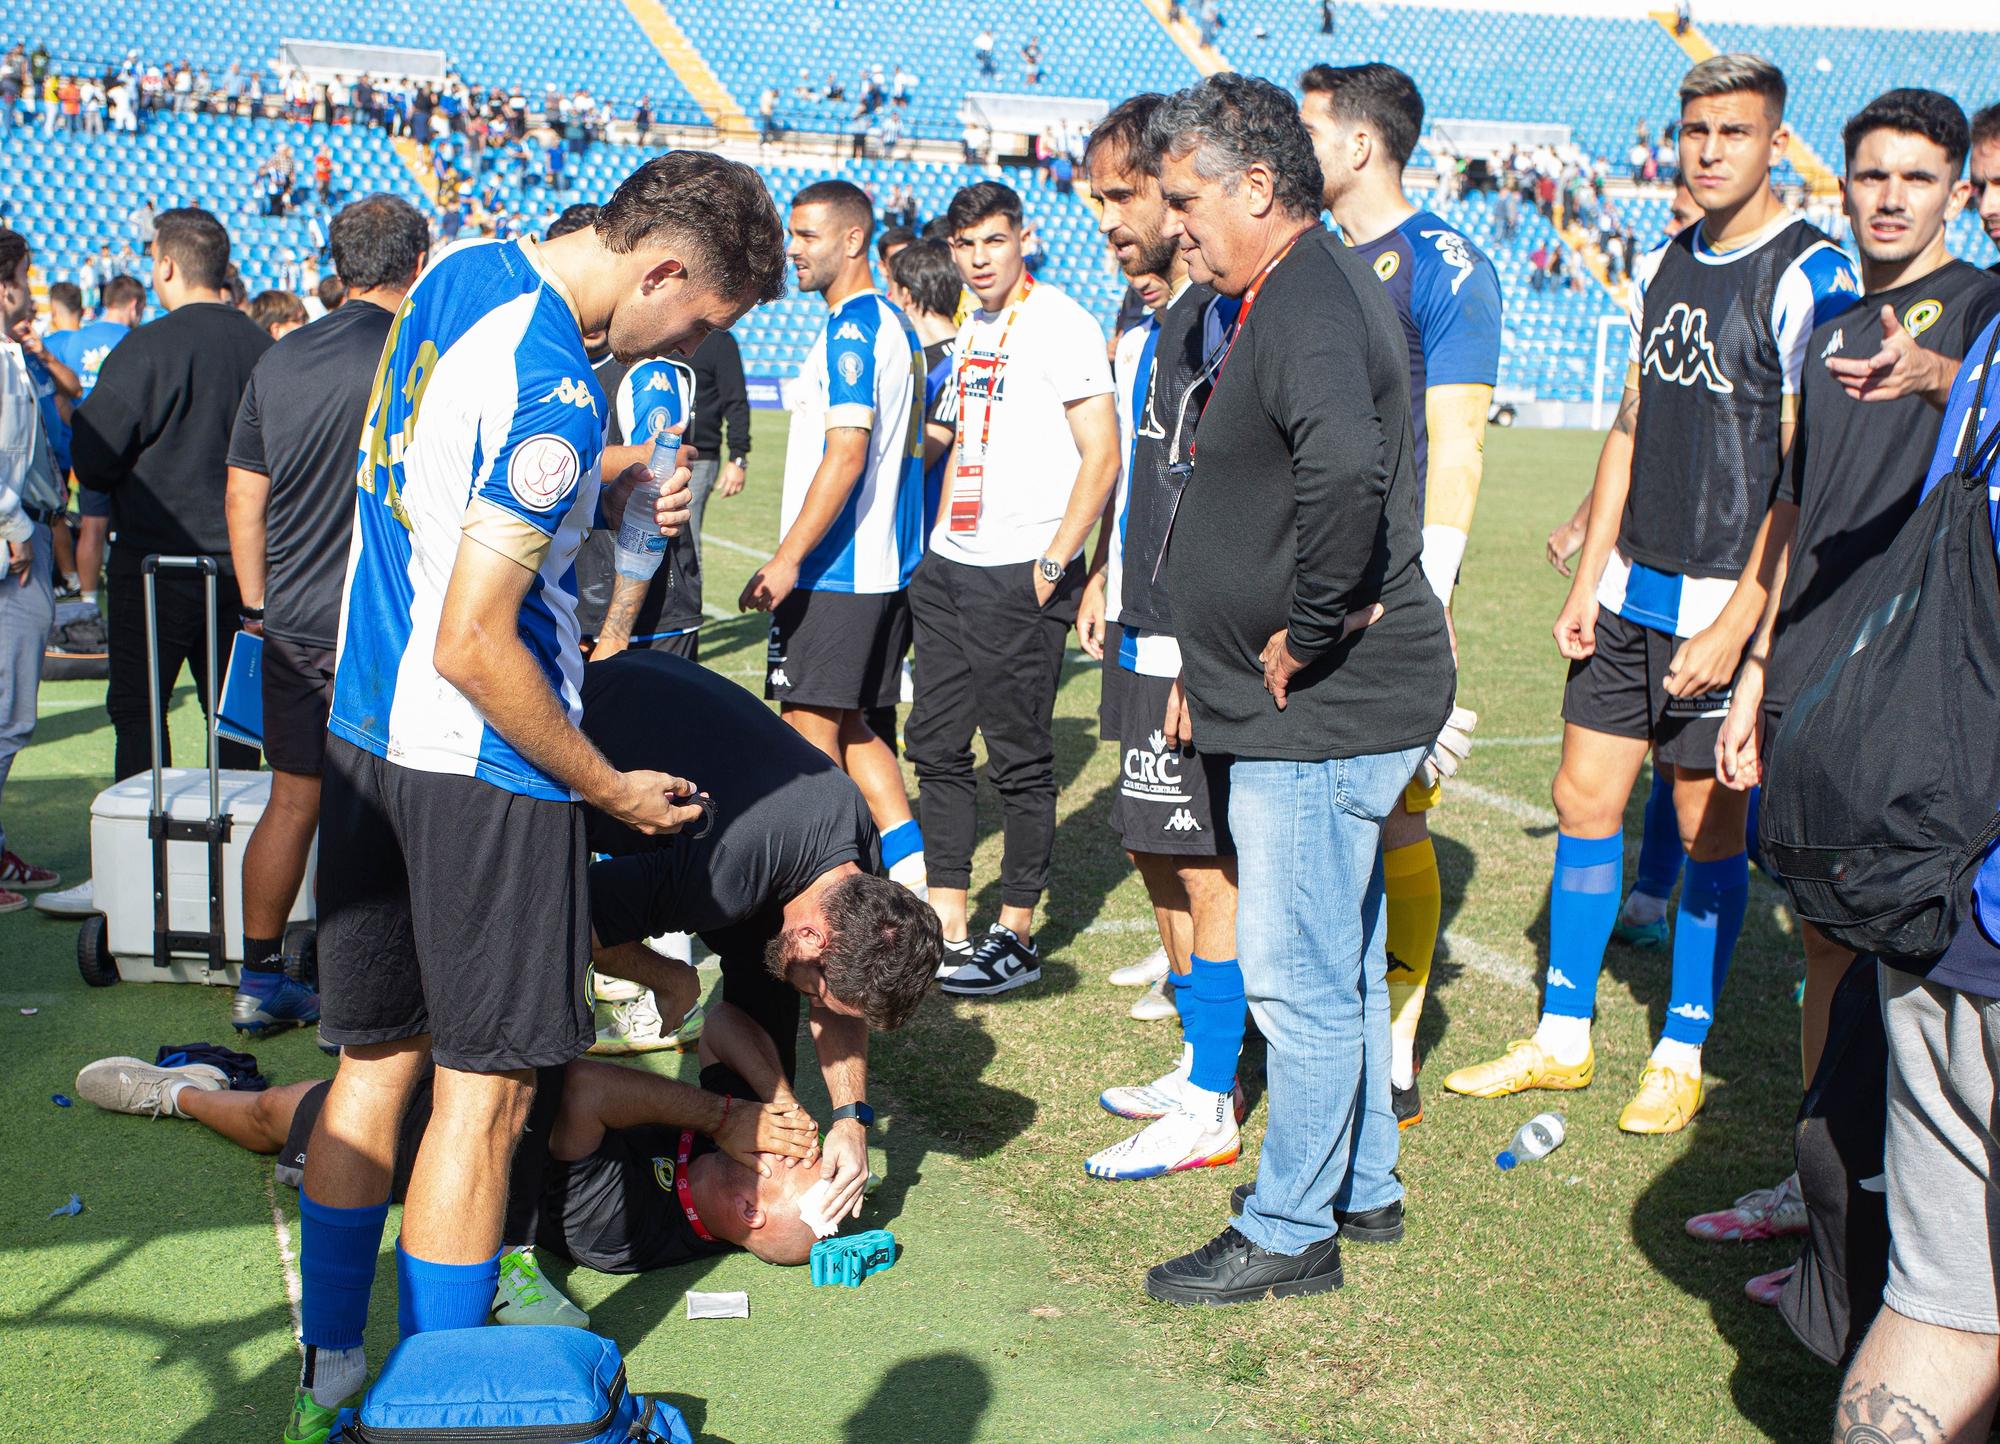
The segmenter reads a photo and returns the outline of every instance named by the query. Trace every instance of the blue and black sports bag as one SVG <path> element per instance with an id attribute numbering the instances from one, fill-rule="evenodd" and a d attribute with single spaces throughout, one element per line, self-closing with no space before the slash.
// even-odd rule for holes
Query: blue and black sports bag
<path id="1" fill-rule="evenodd" d="M 610 1444 L 693 1444 L 685 1422 L 674 1406 L 628 1393 L 623 1360 L 617 1343 L 584 1330 L 550 1326 L 489 1326 L 469 1329 L 432 1331 L 409 1337 L 391 1353 L 356 1417 L 346 1417 L 334 1437 L 343 1444 Z"/>

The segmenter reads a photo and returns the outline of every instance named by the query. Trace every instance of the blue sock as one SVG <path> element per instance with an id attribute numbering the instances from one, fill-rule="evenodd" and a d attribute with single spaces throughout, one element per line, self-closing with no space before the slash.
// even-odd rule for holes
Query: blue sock
<path id="1" fill-rule="evenodd" d="M 1623 858 L 1623 830 L 1601 838 L 1582 838 L 1559 832 L 1551 890 L 1549 961 L 1545 981 L 1544 1012 L 1587 1019 L 1593 1015 L 1597 979 L 1620 905 Z"/>
<path id="2" fill-rule="evenodd" d="M 301 1344 L 315 1348 L 341 1350 L 361 1347 L 382 1231 L 388 1203 L 342 1209 L 319 1204 L 301 1189 Z"/>
<path id="3" fill-rule="evenodd" d="M 924 850 L 924 843 L 918 822 L 912 818 L 884 833 L 880 837 L 880 859 L 882 867 L 886 870 L 907 857 Z"/>
<path id="4" fill-rule="evenodd" d="M 1194 1050 L 1190 1079 L 1193 1086 L 1212 1092 L 1227 1093 L 1233 1088 L 1245 1027 L 1247 1009 L 1242 974 L 1236 959 L 1210 960 L 1193 955 L 1190 979 L 1198 1007 L 1190 1020 L 1184 1014 L 1184 1035 Z"/>
<path id="5" fill-rule="evenodd" d="M 1748 796 L 1745 847 L 1749 863 L 1761 870 L 1766 870 L 1761 855 L 1758 833 L 1761 802 L 1761 785 L 1751 789 Z"/>
<path id="6" fill-rule="evenodd" d="M 483 1263 L 456 1265 L 425 1261 L 406 1253 L 399 1238 L 397 1247 L 399 1332 L 403 1339 L 425 1331 L 477 1327 L 487 1324 L 497 1288 L 499 1252 Z"/>
<path id="7" fill-rule="evenodd" d="M 1685 854 L 1673 799 L 1671 769 L 1655 768 L 1652 788 L 1644 808 L 1644 824 L 1634 886 L 1634 891 L 1663 900 L 1670 897 L 1678 880 Z"/>
<path id="8" fill-rule="evenodd" d="M 1176 1005 L 1185 1034 L 1199 1010 L 1199 1001 L 1190 975 L 1170 972 L 1167 978 L 1167 995 Z M 1193 1041 L 1190 1035 L 1185 1041 Z"/>
<path id="9" fill-rule="evenodd" d="M 1689 861 L 1675 926 L 1671 990 L 1664 1035 L 1667 1039 L 1699 1047 L 1707 1035 L 1745 916 L 1748 886 L 1748 860 L 1741 854 L 1714 862 Z"/>

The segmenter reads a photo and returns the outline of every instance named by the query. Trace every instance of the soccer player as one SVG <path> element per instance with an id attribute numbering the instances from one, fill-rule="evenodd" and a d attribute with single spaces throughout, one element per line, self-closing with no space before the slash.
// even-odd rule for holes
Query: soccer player
<path id="1" fill-rule="evenodd" d="M 1779 551 L 1777 599 L 1747 652 L 1717 743 L 1718 777 L 1738 790 L 1757 785 L 1787 706 L 1813 679 L 1813 662 L 1840 631 L 1850 595 L 1870 593 L 1882 557 L 1917 505 L 1948 391 L 1972 340 L 2000 310 L 2000 279 L 1950 255 L 1945 232 L 1971 193 L 1963 172 L 1970 134 L 1961 108 L 1935 90 L 1901 89 L 1877 97 L 1848 120 L 1845 130 L 1844 204 L 1861 263 L 1862 303 L 1815 329 L 1807 348 L 1793 440 L 1771 509 L 1771 536 Z M 1733 1207 L 1688 1220 L 1694 1236 L 1723 1242 L 1804 1232 L 1806 1222 L 1795 1172 L 1777 1186 L 1746 1193 Z M 1805 1081 L 1810 1084 L 1826 1043 L 1832 995 L 1855 956 L 1801 919 L 1806 965 L 1801 1054 Z M 1775 1302 L 1791 1267 L 1752 1279 L 1747 1290 L 1761 1302 Z"/>
<path id="2" fill-rule="evenodd" d="M 366 419 L 377 367 L 393 319 L 424 263 L 429 245 L 428 225 L 412 205 L 392 195 L 376 195 L 343 208 L 331 225 L 334 263 L 349 288 L 349 303 L 268 350 L 253 371 L 237 412 L 227 452 L 226 518 L 246 629 L 262 636 L 262 746 L 272 771 L 269 799 L 244 851 L 242 874 L 243 968 L 232 1006 L 232 1026 L 252 1034 L 318 1019 L 318 1000 L 310 988 L 287 978 L 281 938 L 304 877 L 317 826 L 343 582 L 354 522 L 355 442 Z"/>
<path id="3" fill-rule="evenodd" d="M 1120 337 L 1115 378 L 1127 464 L 1103 525 L 1075 624 L 1082 649 L 1103 662 L 1100 727 L 1121 752 L 1121 777 L 1110 820 L 1146 885 L 1172 972 L 1184 1038 L 1177 1066 L 1150 1084 L 1105 1090 L 1099 1104 L 1118 1117 L 1148 1120 L 1145 1127 L 1085 1160 L 1086 1172 L 1102 1179 L 1135 1179 L 1234 1162 L 1240 1150 L 1234 1079 L 1246 1018 L 1242 973 L 1236 961 L 1234 846 L 1227 828 L 1227 776 L 1210 771 L 1190 750 L 1169 746 L 1162 730 L 1168 698 L 1183 663 L 1160 566 L 1188 452 L 1236 306 L 1190 278 L 1188 261 L 1176 243 L 1163 236 L 1164 204 L 1147 128 L 1165 97 L 1143 93 L 1114 108 L 1093 130 L 1084 161 L 1100 227 L 1122 271 L 1152 300 L 1149 318 Z"/>
<path id="4" fill-rule="evenodd" d="M 888 297 L 909 317 L 923 348 L 924 384 L 923 417 L 924 443 L 924 534 L 928 536 L 934 524 L 943 486 L 945 463 L 953 441 L 957 395 L 952 376 L 958 327 L 953 318 L 962 286 L 949 246 L 940 241 L 922 240 L 903 248 L 889 265 Z"/>
<path id="5" fill-rule="evenodd" d="M 1086 310 L 1053 285 L 1036 283 L 1023 262 L 1021 198 L 1005 184 L 985 180 L 958 191 L 946 213 L 954 260 L 976 303 L 956 342 L 957 424 L 936 525 L 911 585 L 917 690 L 905 737 L 920 783 L 923 830 L 931 852 L 931 893 L 955 967 L 942 981 L 945 992 L 969 996 L 994 996 L 1040 980 L 1033 916 L 1046 887 L 1055 828 L 1053 712 L 1064 646 L 1083 584 L 1082 549 L 1117 481 L 1118 437 L 1104 337 Z M 972 736 L 984 735 L 991 779 L 1001 798 L 1003 840 L 1000 913 L 974 948 L 967 911 L 976 818 Z"/>
<path id="6" fill-rule="evenodd" d="M 891 877 L 922 893 L 925 881 L 922 831 L 914 819 L 895 754 L 867 723 L 866 712 L 899 702 L 902 660 L 911 642 L 908 587 L 921 553 L 923 508 L 922 347 L 909 320 L 874 288 L 868 251 L 875 220 L 866 194 L 846 181 L 825 181 L 801 189 L 791 205 L 788 251 L 802 291 L 821 295 L 829 314 L 794 383 L 779 547 L 744 586 L 738 606 L 771 614 L 766 693 L 790 725 L 844 768 L 861 788 L 882 835 L 882 849 Z"/>
<path id="7" fill-rule="evenodd" d="M 1673 771 L 1674 799 L 1688 865 L 1674 931 L 1667 1025 L 1618 1124 L 1629 1133 L 1671 1133 L 1687 1125 L 1703 1103 L 1701 1054 L 1744 915 L 1748 890 L 1744 797 L 1716 780 L 1713 751 L 1740 659 L 1766 608 L 1776 557 L 1766 505 L 1791 440 L 1811 330 L 1854 304 L 1860 289 L 1854 265 L 1820 232 L 1788 212 L 1770 187 L 1769 172 L 1785 152 L 1784 79 L 1775 66 L 1753 55 L 1723 54 L 1696 64 L 1681 81 L 1680 167 L 1703 219 L 1644 257 L 1634 271 L 1630 365 L 1617 419 L 1598 463 L 1586 540 L 1553 634 L 1569 665 L 1562 760 L 1553 785 L 1558 822 L 1544 1010 L 1536 1032 L 1494 1060 L 1453 1072 L 1445 1087 L 1479 1097 L 1589 1086 L 1596 1067 L 1589 1034 L 1598 974 L 1618 911 L 1623 860 L 1622 810 L 1648 752 Z"/>
<path id="8" fill-rule="evenodd" d="M 91 395 L 106 357 L 140 322 L 145 308 L 145 287 L 138 279 L 122 273 L 108 278 L 101 290 L 101 309 L 97 319 L 82 322 L 75 330 L 51 334 L 46 340 L 50 351 L 77 373 L 81 388 L 80 403 Z M 75 551 L 76 574 L 72 580 L 87 597 L 95 594 L 101 577 L 110 530 L 110 497 L 78 484 L 79 523 Z"/>
<path id="9" fill-rule="evenodd" d="M 1983 108 L 1972 117 L 1969 173 L 1972 192 L 1970 203 L 1979 217 L 1988 239 L 2000 251 L 2000 102 Z M 2000 274 L 2000 261 L 1990 268 Z"/>
<path id="10" fill-rule="evenodd" d="M 684 150 L 652 158 L 622 183 L 592 227 L 541 245 L 528 238 L 455 247 L 419 277 L 387 340 L 365 431 L 323 783 L 319 881 L 322 1036 L 344 1050 L 313 1141 L 301 1196 L 304 1365 L 286 1440 L 318 1444 L 366 1374 L 360 1347 L 399 1117 L 426 1068 L 437 1066 L 433 1119 L 415 1164 L 398 1244 L 399 1312 L 405 1333 L 483 1323 L 495 1284 L 508 1161 L 531 1095 L 534 1069 L 575 1058 L 593 1041 L 583 979 L 589 950 L 581 799 L 647 832 L 669 832 L 701 815 L 691 784 L 657 771 L 617 772 L 576 729 L 581 662 L 574 619 L 573 558 L 586 525 L 615 525 L 640 472 L 631 469 L 600 499 L 605 397 L 592 376 L 583 335 L 603 329 L 615 354 L 632 361 L 687 348 L 783 291 L 781 229 L 763 183 L 748 166 Z M 664 484 L 654 524 L 685 523 L 686 468 Z"/>
<path id="11" fill-rule="evenodd" d="M 1410 77 L 1390 65 L 1374 63 L 1350 67 L 1313 66 L 1300 79 L 1301 112 L 1320 161 L 1324 199 L 1343 236 L 1381 277 L 1397 307 L 1410 357 L 1412 418 L 1425 576 L 1448 611 L 1468 537 L 1483 471 L 1483 441 L 1500 359 L 1501 293 L 1495 268 L 1467 237 L 1434 214 L 1411 206 L 1403 191 L 1403 173 L 1422 128 L 1425 104 Z M 1390 1014 L 1392 1107 L 1400 1127 L 1411 1127 L 1423 1117 L 1416 1079 L 1415 1043 L 1441 918 L 1441 883 L 1426 818 L 1441 796 L 1443 776 L 1430 767 L 1416 777 L 1383 825 Z M 1455 708 L 1457 736 L 1469 731 L 1474 714 Z"/>

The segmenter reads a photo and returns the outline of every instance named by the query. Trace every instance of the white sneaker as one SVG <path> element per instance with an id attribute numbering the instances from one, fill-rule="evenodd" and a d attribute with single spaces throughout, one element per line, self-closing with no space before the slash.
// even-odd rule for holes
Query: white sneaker
<path id="1" fill-rule="evenodd" d="M 507 1251 L 501 1257 L 493 1311 L 495 1322 L 502 1325 L 539 1325 L 588 1329 L 589 1317 L 542 1273 L 532 1247 Z"/>
<path id="2" fill-rule="evenodd" d="M 1128 1016 L 1134 1020 L 1150 1022 L 1170 1020 L 1179 1017 L 1179 1008 L 1170 990 L 1173 985 L 1168 977 L 1162 977 L 1134 1002 L 1128 1010 Z"/>
<path id="3" fill-rule="evenodd" d="M 1199 1168 L 1219 1166 L 1235 1162 L 1240 1154 L 1240 1135 L 1227 1094 L 1198 1094 L 1198 1112 L 1182 1106 L 1148 1124 L 1143 1130 L 1086 1159 L 1085 1170 L 1091 1177 L 1112 1180 L 1135 1180 Z"/>
<path id="4" fill-rule="evenodd" d="M 593 969 L 589 972 L 589 995 L 593 1004 L 603 1004 L 631 1002 L 645 996 L 647 991 L 643 986 L 633 981 L 612 976 Z"/>
<path id="5" fill-rule="evenodd" d="M 1109 975 L 1108 980 L 1113 986 L 1126 987 L 1141 987 L 1156 983 L 1166 976 L 1170 967 L 1169 959 L 1165 948 L 1160 946 L 1140 960 L 1116 969 Z"/>
<path id="6" fill-rule="evenodd" d="M 596 1011 L 597 1036 L 588 1052 L 598 1056 L 621 1056 L 673 1049 L 680 1046 L 675 1036 L 667 1031 L 652 994 L 649 990 L 631 1002 L 599 1005 Z"/>
<path id="7" fill-rule="evenodd" d="M 34 900 L 34 907 L 47 915 L 60 918 L 80 918 L 92 915 L 98 911 L 94 903 L 93 880 L 86 880 L 69 888 L 51 892 L 44 892 Z"/>
<path id="8" fill-rule="evenodd" d="M 131 1056 L 102 1058 L 85 1066 L 76 1077 L 76 1094 L 100 1108 L 134 1115 L 188 1117 L 178 1108 L 176 1083 L 207 1091 L 223 1091 L 229 1084 L 223 1070 L 208 1064 L 188 1064 L 175 1067 L 160 1067 Z"/>
<path id="9" fill-rule="evenodd" d="M 971 961 L 973 953 L 973 946 L 969 937 L 961 940 L 944 939 L 942 953 L 935 977 L 941 979 L 947 978 Z"/>
<path id="10" fill-rule="evenodd" d="M 1147 1120 L 1161 1118 L 1182 1106 L 1183 1090 L 1192 1067 L 1193 1047 L 1184 1043 L 1179 1062 L 1174 1070 L 1148 1084 L 1115 1087 L 1105 1090 L 1099 1097 L 1100 1106 L 1108 1112 L 1123 1118 Z"/>

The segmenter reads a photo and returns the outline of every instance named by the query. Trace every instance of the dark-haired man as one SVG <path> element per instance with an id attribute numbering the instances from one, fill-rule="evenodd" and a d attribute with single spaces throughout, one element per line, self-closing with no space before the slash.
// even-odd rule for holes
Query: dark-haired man
<path id="1" fill-rule="evenodd" d="M 110 277 L 102 287 L 98 318 L 82 322 L 75 330 L 51 334 L 46 341 L 51 352 L 76 372 L 81 389 L 79 404 L 94 390 L 103 362 L 117 344 L 139 325 L 145 309 L 146 287 L 133 276 L 121 273 Z M 79 485 L 77 538 L 75 549 L 76 577 L 80 591 L 87 597 L 95 596 L 102 573 L 110 529 L 110 499 L 104 493 Z"/>
<path id="2" fill-rule="evenodd" d="M 227 523 L 246 627 L 262 635 L 263 749 L 272 771 L 270 797 L 245 849 L 242 876 L 243 970 L 232 1006 L 232 1026 L 251 1033 L 318 1020 L 317 995 L 285 976 L 281 937 L 302 883 L 317 825 L 343 579 L 354 521 L 355 450 L 390 323 L 426 259 L 430 237 L 424 217 L 402 198 L 380 193 L 347 205 L 331 222 L 331 253 L 351 302 L 274 345 L 253 371 L 235 417 L 227 460 Z"/>
<path id="3" fill-rule="evenodd" d="M 923 347 L 924 391 L 922 406 L 924 441 L 924 494 L 923 533 L 927 538 L 935 522 L 956 415 L 956 391 L 952 376 L 957 327 L 954 317 L 962 285 L 948 245 L 936 240 L 920 240 L 906 247 L 889 264 L 888 296 L 909 318 Z"/>
<path id="4" fill-rule="evenodd" d="M 977 305 L 959 331 L 955 349 L 956 429 L 937 520 L 910 590 L 916 641 L 916 699 L 905 732 L 917 773 L 932 893 L 955 966 L 941 984 L 947 993 L 990 997 L 1035 982 L 1041 975 L 1032 929 L 1053 850 L 1056 795 L 1052 722 L 1062 654 L 1084 580 L 1080 552 L 1117 480 L 1118 438 L 1104 338 L 1088 311 L 1052 285 L 1036 283 L 1023 260 L 1021 198 L 1004 184 L 985 180 L 958 191 L 947 211 L 954 260 Z M 1001 912 L 974 948 L 967 911 L 976 818 L 972 736 L 984 735 L 992 781 L 1002 800 Z"/>
<path id="5" fill-rule="evenodd" d="M 2000 251 L 2000 102 L 1982 108 L 1972 116 L 1970 131 L 1969 176 L 1972 192 L 1969 203 L 1979 218 L 1988 240 Z M 2000 275 L 2000 262 L 1996 262 L 1990 269 Z"/>
<path id="6" fill-rule="evenodd" d="M 107 585 L 107 634 L 110 657 L 106 704 L 115 732 L 114 777 L 121 779 L 147 770 L 154 756 L 148 689 L 168 695 L 184 667 L 193 674 L 203 706 L 208 696 L 208 640 L 204 634 L 205 586 L 198 574 L 164 571 L 155 580 L 158 615 L 158 674 L 149 675 L 142 564 L 152 554 L 207 556 L 218 566 L 214 652 L 226 661 L 241 605 L 225 514 L 228 446 L 236 411 L 253 368 L 273 342 L 229 298 L 230 238 L 220 222 L 204 209 L 180 208 L 158 214 L 151 246 L 153 290 L 167 315 L 129 334 L 103 361 L 96 386 L 74 415 L 73 466 L 81 485 L 110 495 L 118 546 L 112 554 Z M 255 768 L 256 749 L 225 741 L 218 750 L 224 767 Z M 158 738 L 160 764 L 171 765 L 171 742 Z"/>
<path id="7" fill-rule="evenodd" d="M 591 227 L 541 245 L 529 238 L 456 247 L 429 265 L 391 325 L 361 442 L 360 487 L 341 624 L 323 784 L 318 886 L 322 1035 L 344 1052 L 312 1145 L 301 1195 L 304 1365 L 286 1439 L 319 1444 L 366 1373 L 359 1345 L 386 1206 L 397 1119 L 419 1078 L 435 1063 L 435 1106 L 401 1219 L 399 1308 L 405 1333 L 483 1323 L 495 1283 L 508 1162 L 532 1092 L 533 1070 L 580 1055 L 594 1039 L 582 976 L 590 953 L 581 800 L 647 833 L 670 832 L 700 815 L 691 785 L 663 772 L 615 770 L 577 729 L 581 660 L 574 618 L 573 559 L 586 527 L 617 524 L 643 467 L 601 486 L 606 398 L 592 375 L 583 335 L 603 330 L 615 355 L 630 362 L 687 348 L 783 290 L 780 225 L 762 182 L 750 168 L 709 154 L 677 151 L 649 160 L 620 185 Z M 664 483 L 651 524 L 670 531 L 685 523 L 686 468 Z"/>
<path id="8" fill-rule="evenodd" d="M 1422 130 L 1425 104 L 1410 77 L 1393 66 L 1373 63 L 1350 67 L 1314 66 L 1301 77 L 1301 111 L 1322 169 L 1324 199 L 1343 236 L 1381 278 L 1397 308 L 1410 358 L 1412 418 L 1425 576 L 1448 612 L 1469 534 L 1483 471 L 1483 439 L 1500 360 L 1501 293 L 1495 267 L 1460 230 L 1409 203 L 1403 191 L 1403 172 Z M 1383 827 L 1393 1108 L 1400 1128 L 1414 1125 L 1423 1116 L 1416 1081 L 1415 1044 L 1440 922 L 1441 883 L 1426 816 L 1442 795 L 1443 771 L 1433 764 L 1413 780 Z M 1455 744 L 1469 731 L 1474 715 L 1462 709 L 1454 713 Z"/>
<path id="9" fill-rule="evenodd" d="M 802 291 L 821 295 L 828 314 L 791 390 L 792 415 L 777 551 L 745 584 L 738 606 L 771 614 L 765 690 L 791 726 L 844 768 L 869 800 L 891 876 L 921 893 L 924 886 L 923 844 L 893 751 L 866 721 L 868 711 L 896 705 L 911 634 L 907 589 L 923 548 L 923 442 L 916 420 L 922 392 L 921 345 L 911 324 L 873 285 L 868 246 L 875 222 L 867 196 L 847 181 L 829 180 L 801 189 L 790 208 L 788 253 Z"/>
<path id="10" fill-rule="evenodd" d="M 1768 60 L 1724 53 L 1692 66 L 1680 85 L 1679 147 L 1682 176 L 1704 215 L 1633 268 L 1630 365 L 1620 409 L 1597 465 L 1587 535 L 1553 636 L 1569 666 L 1562 761 L 1552 787 L 1559 824 L 1550 899 L 1551 937 L 1542 1015 L 1532 1037 L 1511 1044 L 1500 1057 L 1453 1072 L 1445 1088 L 1476 1097 L 1588 1087 L 1596 1072 L 1590 1029 L 1602 959 L 1620 912 L 1624 807 L 1649 749 L 1656 767 L 1670 768 L 1687 869 L 1675 923 L 1666 1025 L 1618 1122 L 1627 1133 L 1660 1134 L 1684 1129 L 1703 1104 L 1702 1055 L 1749 897 L 1745 797 L 1717 781 L 1713 753 L 1743 650 L 1763 618 L 1777 556 L 1767 504 L 1790 445 L 1812 329 L 1854 305 L 1861 287 L 1853 263 L 1818 230 L 1788 212 L 1769 184 L 1786 145 L 1784 76 Z"/>
<path id="11" fill-rule="evenodd" d="M 1812 663 L 1841 628 L 1851 595 L 1872 593 L 1882 557 L 1917 505 L 1949 391 L 1971 342 L 2000 310 L 2000 279 L 1949 254 L 1946 232 L 1971 192 L 1962 176 L 1970 134 L 1957 103 L 1935 91 L 1901 88 L 1876 97 L 1845 125 L 1843 195 L 1865 290 L 1860 304 L 1816 329 L 1809 341 L 1792 444 L 1771 505 L 1771 532 L 1780 547 L 1775 599 L 1749 648 L 1716 744 L 1718 777 L 1736 791 L 1757 785 L 1787 706 L 1813 678 Z M 1689 1220 L 1689 1232 L 1710 1240 L 1753 1239 L 1803 1231 L 1805 1221 L 1796 1172 L 1775 1187 L 1754 1190 L 1729 1208 Z M 1826 1043 L 1832 996 L 1855 956 L 1801 919 L 1806 966 L 1801 1057 L 1805 1081 L 1810 1084 Z M 1759 1302 L 1774 1302 L 1791 1268 L 1753 1278 L 1747 1289 Z"/>
<path id="12" fill-rule="evenodd" d="M 1369 266 L 1319 226 L 1323 184 L 1313 146 L 1290 95 L 1267 81 L 1222 73 L 1168 98 L 1148 125 L 1167 210 L 1164 233 L 1178 241 L 1192 272 L 1241 305 L 1193 444 L 1193 465 L 1167 540 L 1166 572 L 1185 666 L 1163 727 L 1171 742 L 1199 744 L 1204 765 L 1229 770 L 1229 822 L 1239 858 L 1236 936 L 1247 1003 L 1269 1045 L 1270 1117 L 1255 1185 L 1241 1190 L 1242 1218 L 1200 1249 L 1150 1270 L 1147 1292 L 1168 1302 L 1220 1304 L 1323 1291 L 1341 1285 L 1340 1237 L 1390 1244 L 1403 1236 L 1402 1188 L 1394 1173 L 1399 1138 L 1390 1103 L 1380 828 L 1446 721 L 1456 680 L 1442 607 L 1422 575 L 1407 361 L 1393 304 Z"/>

